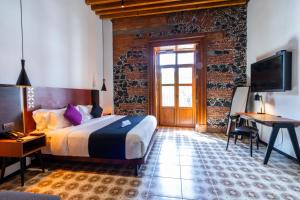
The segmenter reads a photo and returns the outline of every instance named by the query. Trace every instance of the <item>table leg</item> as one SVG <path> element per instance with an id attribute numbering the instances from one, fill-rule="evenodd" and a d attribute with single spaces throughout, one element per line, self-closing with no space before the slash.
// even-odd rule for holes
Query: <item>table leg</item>
<path id="1" fill-rule="evenodd" d="M 43 160 L 43 156 L 40 150 L 37 155 L 39 159 L 41 168 L 43 173 L 45 172 L 45 168 Z"/>
<path id="2" fill-rule="evenodd" d="M 299 165 L 300 163 L 300 152 L 299 145 L 297 137 L 294 126 L 289 126 L 288 129 L 289 134 L 293 147 L 295 154 L 298 160 Z"/>
<path id="3" fill-rule="evenodd" d="M 142 165 L 138 164 L 135 166 L 135 176 L 138 176 L 139 174 L 139 170 L 141 166 Z"/>
<path id="4" fill-rule="evenodd" d="M 267 164 L 272 151 L 274 146 L 274 144 L 276 140 L 280 127 L 278 125 L 274 125 L 272 129 L 272 131 L 268 144 L 264 160 L 264 164 Z"/>
<path id="5" fill-rule="evenodd" d="M 252 126 L 257 129 L 257 125 L 255 121 L 251 121 Z"/>
<path id="6" fill-rule="evenodd" d="M 250 155 L 252 158 L 253 152 L 253 140 L 252 131 L 250 134 Z"/>
<path id="7" fill-rule="evenodd" d="M 5 175 L 6 165 L 6 158 L 2 158 L 1 172 L 1 179 L 2 181 Z"/>
<path id="8" fill-rule="evenodd" d="M 21 186 L 24 186 L 24 174 L 26 163 L 26 157 L 24 158 L 20 158 L 20 164 L 21 178 Z"/>
<path id="9" fill-rule="evenodd" d="M 226 150 L 227 152 L 229 144 L 231 135 L 229 131 L 227 141 Z"/>
<path id="10" fill-rule="evenodd" d="M 230 135 L 229 134 L 232 128 L 232 123 L 233 123 L 231 118 L 229 116 L 229 120 L 227 128 L 226 135 Z"/>

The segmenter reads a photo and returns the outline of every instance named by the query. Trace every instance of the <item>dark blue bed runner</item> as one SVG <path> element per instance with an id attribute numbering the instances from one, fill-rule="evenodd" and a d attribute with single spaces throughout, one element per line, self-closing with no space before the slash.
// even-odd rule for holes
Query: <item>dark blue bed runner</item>
<path id="1" fill-rule="evenodd" d="M 126 116 L 90 134 L 89 139 L 88 148 L 90 157 L 98 158 L 113 159 L 125 159 L 125 151 L 126 137 L 128 132 L 145 118 L 145 116 Z M 130 120 L 131 124 L 125 127 L 121 128 L 122 121 L 126 120 Z"/>

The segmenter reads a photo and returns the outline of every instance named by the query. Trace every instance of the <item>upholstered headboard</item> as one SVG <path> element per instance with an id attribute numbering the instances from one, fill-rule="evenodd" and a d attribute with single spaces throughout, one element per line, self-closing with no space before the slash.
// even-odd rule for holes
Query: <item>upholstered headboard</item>
<path id="1" fill-rule="evenodd" d="M 27 133 L 35 130 L 35 123 L 32 117 L 32 111 L 42 108 L 49 109 L 56 109 L 66 107 L 69 103 L 75 105 L 80 105 L 78 104 L 84 105 L 99 104 L 99 90 L 75 89 L 62 88 L 40 87 L 31 87 L 29 88 L 25 88 L 23 92 L 24 94 L 24 107 L 25 125 L 25 129 Z"/>

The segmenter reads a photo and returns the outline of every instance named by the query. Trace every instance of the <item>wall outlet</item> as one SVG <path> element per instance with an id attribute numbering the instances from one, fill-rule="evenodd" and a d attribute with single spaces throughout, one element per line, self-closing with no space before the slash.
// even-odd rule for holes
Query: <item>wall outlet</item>
<path id="1" fill-rule="evenodd" d="M 12 131 L 14 129 L 15 125 L 15 123 L 13 122 L 7 122 L 9 123 L 5 123 L 2 125 L 3 131 L 7 132 L 8 131 Z"/>

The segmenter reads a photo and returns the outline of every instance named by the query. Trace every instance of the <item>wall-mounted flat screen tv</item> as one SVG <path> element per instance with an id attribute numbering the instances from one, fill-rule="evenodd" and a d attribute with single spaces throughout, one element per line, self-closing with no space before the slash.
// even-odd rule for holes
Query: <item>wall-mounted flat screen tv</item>
<path id="1" fill-rule="evenodd" d="M 275 55 L 257 62 L 251 65 L 251 92 L 283 92 L 287 90 L 291 90 L 291 79 L 292 57 L 292 53 L 287 51 L 280 51 Z"/>

